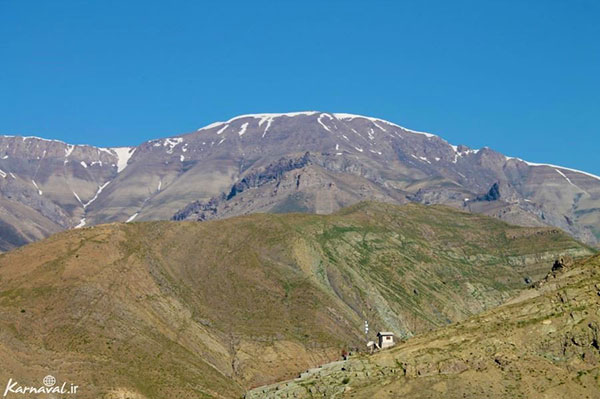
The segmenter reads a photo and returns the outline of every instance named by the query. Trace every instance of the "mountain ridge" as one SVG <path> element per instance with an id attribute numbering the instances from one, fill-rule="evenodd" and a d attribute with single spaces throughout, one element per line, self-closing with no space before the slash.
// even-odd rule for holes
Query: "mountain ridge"
<path id="1" fill-rule="evenodd" d="M 436 135 L 412 130 L 382 119 L 358 115 L 309 111 L 289 113 L 240 115 L 223 122 L 215 122 L 187 134 L 148 141 L 134 147 L 102 148 L 34 138 L 0 136 L 0 228 L 8 239 L 0 241 L 0 250 L 6 250 L 65 229 L 115 221 L 154 220 L 169 220 L 193 203 L 203 204 L 228 193 L 250 175 L 261 174 L 269 164 L 288 162 L 310 153 L 311 164 L 299 169 L 284 172 L 274 182 L 218 203 L 213 216 L 219 218 L 249 213 L 288 210 L 329 213 L 353 203 L 369 198 L 396 203 L 413 202 L 446 204 L 457 208 L 491 215 L 513 223 L 534 226 L 550 225 L 563 229 L 579 239 L 596 246 L 600 241 L 600 178 L 589 173 L 552 165 L 530 163 L 498 153 L 486 147 L 479 150 L 453 145 Z M 498 184 L 499 198 L 484 203 L 475 199 L 488 192 L 494 184 Z"/>

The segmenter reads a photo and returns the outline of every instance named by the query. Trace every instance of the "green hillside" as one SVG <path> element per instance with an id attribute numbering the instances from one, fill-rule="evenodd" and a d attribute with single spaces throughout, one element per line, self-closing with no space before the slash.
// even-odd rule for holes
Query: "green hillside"
<path id="1" fill-rule="evenodd" d="M 267 387 L 260 387 L 246 394 L 246 399 L 307 398 L 326 397 L 366 399 L 390 399 L 394 398 L 423 399 L 446 398 L 450 399 L 469 398 L 511 399 L 516 398 L 539 399 L 571 398 L 594 399 L 600 397 L 600 256 L 553 273 L 508 303 L 456 324 L 427 333 L 376 354 L 353 356 L 348 361 L 328 364 L 293 381 L 283 381 Z"/>

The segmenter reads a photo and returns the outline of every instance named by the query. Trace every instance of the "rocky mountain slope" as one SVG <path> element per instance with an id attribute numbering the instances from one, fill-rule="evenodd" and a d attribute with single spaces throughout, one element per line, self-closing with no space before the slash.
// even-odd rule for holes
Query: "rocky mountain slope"
<path id="1" fill-rule="evenodd" d="M 63 229 L 117 221 L 148 220 L 201 220 L 261 212 L 284 212 L 291 211 L 329 213 L 362 200 L 375 200 L 396 203 L 417 202 L 425 204 L 443 204 L 500 218 L 514 224 L 558 227 L 589 244 L 598 244 L 600 237 L 600 177 L 551 165 L 537 165 L 503 155 L 488 148 L 477 150 L 451 145 L 440 137 L 410 130 L 380 119 L 346 114 L 311 112 L 245 115 L 212 124 L 189 134 L 146 142 L 133 148 L 109 149 L 79 146 L 33 138 L 0 137 L 0 250 L 6 250 Z"/>
<path id="2" fill-rule="evenodd" d="M 107 184 L 125 168 L 128 158 L 136 149 L 124 148 L 113 148 L 109 149 L 80 145 L 71 145 L 57 141 L 46 140 L 34 137 L 22 137 L 0 136 L 0 250 L 7 250 L 37 240 L 66 229 L 85 225 L 87 210 L 98 198 Z"/>
<path id="3" fill-rule="evenodd" d="M 541 277 L 557 256 L 585 257 L 593 252 L 556 228 L 530 228 L 510 226 L 496 219 L 439 206 L 360 203 L 331 215 L 289 214 L 259 214 L 202 223 L 178 222 L 116 223 L 71 230 L 0 255 L 0 380 L 17 379 L 22 385 L 37 385 L 46 374 L 82 386 L 77 398 L 199 398 L 238 398 L 249 388 L 296 376 L 300 371 L 338 358 L 341 350 L 364 346 L 363 321 L 368 319 L 373 330 L 386 329 L 404 338 L 461 320 L 502 303 L 527 286 L 526 281 Z"/>
<path id="4" fill-rule="evenodd" d="M 246 399 L 303 398 L 325 397 L 330 398 L 456 398 L 582 398 L 592 399 L 600 397 L 600 258 L 596 257 L 565 269 L 560 267 L 509 303 L 461 322 L 409 340 L 391 349 L 369 356 L 357 356 L 345 362 L 333 363 L 304 374 L 303 378 L 258 388 L 245 395 Z"/>

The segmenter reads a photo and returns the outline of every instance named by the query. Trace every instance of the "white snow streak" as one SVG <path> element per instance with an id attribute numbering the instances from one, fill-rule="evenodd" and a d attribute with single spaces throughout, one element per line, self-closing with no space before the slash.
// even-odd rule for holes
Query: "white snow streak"
<path id="1" fill-rule="evenodd" d="M 225 126 L 218 130 L 216 134 L 219 135 L 223 133 L 229 126 L 230 125 L 225 125 Z"/>
<path id="2" fill-rule="evenodd" d="M 38 194 L 41 196 L 43 193 L 41 189 L 40 191 L 40 189 L 34 180 L 32 180 L 32 182 L 35 187 L 38 191 Z"/>
<path id="3" fill-rule="evenodd" d="M 80 198 L 76 192 L 72 191 L 72 193 L 73 193 L 75 197 L 78 201 L 80 203 L 83 205 L 83 203 Z"/>
<path id="4" fill-rule="evenodd" d="M 326 130 L 330 132 L 332 131 L 325 125 L 321 119 L 325 116 L 332 120 L 333 118 L 331 115 L 323 113 L 323 114 L 320 115 L 317 120 L 318 120 L 318 123 Z"/>
<path id="5" fill-rule="evenodd" d="M 248 122 L 241 124 L 241 129 L 238 133 L 238 134 L 240 137 L 244 135 L 242 134 L 246 134 L 245 133 L 249 124 Z"/>
<path id="6" fill-rule="evenodd" d="M 425 157 L 418 156 L 420 157 L 418 157 L 413 154 L 411 154 L 411 157 L 415 158 L 415 159 L 423 161 L 428 163 L 431 164 L 431 162 Z"/>
<path id="7" fill-rule="evenodd" d="M 411 133 L 423 135 L 429 138 L 437 136 L 430 133 L 418 131 L 406 128 L 391 122 L 382 119 L 353 114 L 341 113 L 334 113 L 333 115 L 338 119 L 342 120 L 346 119 L 350 120 L 359 118 L 369 120 L 375 124 L 375 122 L 382 122 L 388 125 L 396 127 Z M 382 127 L 376 124 L 376 126 L 385 131 Z"/>
<path id="8" fill-rule="evenodd" d="M 384 128 L 375 122 L 373 120 L 373 123 L 376 127 L 385 132 L 387 132 Z"/>
<path id="9" fill-rule="evenodd" d="M 99 187 L 96 193 L 93 198 L 88 201 L 87 203 L 83 204 L 83 208 L 85 209 L 98 198 L 99 194 L 103 191 L 102 190 L 111 182 L 109 181 L 100 186 Z"/>
<path id="10" fill-rule="evenodd" d="M 566 167 L 550 164 L 529 162 L 519 158 L 515 157 L 506 157 L 508 161 L 509 160 L 517 160 L 525 163 L 529 166 L 536 167 L 540 167 L 544 166 L 553 168 L 557 169 L 556 168 L 580 174 L 582 174 L 588 177 L 598 180 L 600 180 L 600 176 L 595 175 L 587 172 Z"/>
<path id="11" fill-rule="evenodd" d="M 262 135 L 262 138 L 264 138 L 271 125 L 273 121 L 274 117 L 269 117 L 267 121 L 267 124 L 265 129 Z M 259 121 L 259 127 L 262 124 L 263 120 L 261 119 L 260 123 Z"/>
<path id="12" fill-rule="evenodd" d="M 226 122 L 215 122 L 208 125 L 198 129 L 196 130 L 198 131 L 211 129 L 218 126 L 219 126 Z"/>
<path id="13" fill-rule="evenodd" d="M 236 116 L 232 118 L 227 121 L 220 121 L 212 123 L 197 130 L 199 131 L 204 130 L 208 130 L 224 124 L 229 124 L 234 121 L 239 119 L 243 119 L 250 118 L 258 119 L 263 122 L 272 119 L 280 117 L 291 117 L 303 115 L 312 115 L 318 113 L 317 111 L 304 111 L 300 112 L 278 113 L 247 114 Z M 263 125 L 259 121 L 259 126 Z M 268 130 L 268 128 L 264 130 Z"/>

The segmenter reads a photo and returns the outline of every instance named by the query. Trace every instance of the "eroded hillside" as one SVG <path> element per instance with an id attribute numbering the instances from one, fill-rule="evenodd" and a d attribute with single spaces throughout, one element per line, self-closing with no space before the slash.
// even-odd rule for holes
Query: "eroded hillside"
<path id="1" fill-rule="evenodd" d="M 310 398 L 314 397 L 343 398 L 481 398 L 600 398 L 600 256 L 596 257 L 566 269 L 553 272 L 509 303 L 461 322 L 409 340 L 394 348 L 369 356 L 358 356 L 348 361 L 329 365 L 314 371 L 303 378 L 257 389 L 247 394 L 245 398 Z"/>
<path id="2" fill-rule="evenodd" d="M 514 227 L 492 218 L 438 206 L 361 203 L 332 215 L 262 214 L 208 222 L 156 222 L 104 225 L 65 232 L 0 256 L 0 379 L 17 378 L 32 385 L 47 374 L 85 386 L 78 398 L 118 397 L 161 398 L 238 397 L 249 388 L 293 377 L 302 370 L 337 359 L 342 349 L 364 346 L 363 321 L 368 319 L 373 329 L 386 329 L 406 338 L 466 318 L 504 302 L 527 286 L 524 280 L 542 277 L 557 255 L 586 256 L 592 251 L 557 229 Z"/>

